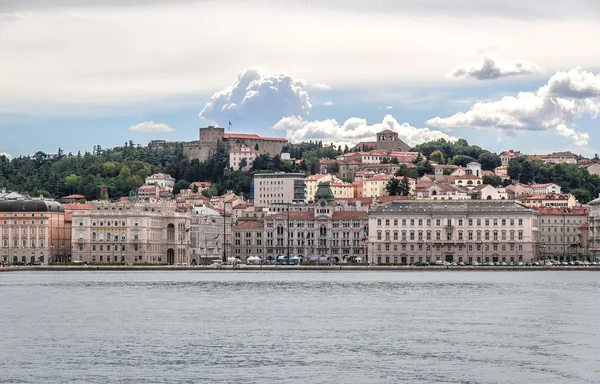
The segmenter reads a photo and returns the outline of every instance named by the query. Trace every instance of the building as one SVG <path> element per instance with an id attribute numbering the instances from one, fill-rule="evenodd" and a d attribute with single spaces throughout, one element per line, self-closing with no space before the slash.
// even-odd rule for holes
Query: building
<path id="1" fill-rule="evenodd" d="M 501 152 L 499 156 L 501 161 L 501 164 L 507 166 L 513 158 L 519 157 L 522 156 L 521 152 L 519 151 L 507 150 L 509 151 L 505 151 Z"/>
<path id="2" fill-rule="evenodd" d="M 260 151 L 254 149 L 245 145 L 231 148 L 229 155 L 229 167 L 234 170 L 238 170 L 247 171 L 251 169 L 253 165 L 254 160 L 260 155 Z"/>
<path id="3" fill-rule="evenodd" d="M 166 187 L 173 188 L 175 184 L 175 179 L 170 176 L 172 175 L 166 174 L 158 173 L 150 176 L 146 178 L 145 183 L 147 185 L 156 185 L 162 187 Z"/>
<path id="4" fill-rule="evenodd" d="M 341 181 L 331 174 L 325 173 L 327 174 L 317 174 L 308 176 L 304 178 L 305 186 L 305 199 L 308 201 L 314 201 L 314 196 L 317 190 L 319 184 L 325 182 L 337 181 Z"/>
<path id="5" fill-rule="evenodd" d="M 74 261 L 93 263 L 144 264 L 190 264 L 188 251 L 189 243 L 190 215 L 176 210 L 176 201 L 131 202 L 120 202 L 96 201 L 90 203 L 90 211 L 73 211 L 73 226 L 71 235 Z"/>
<path id="6" fill-rule="evenodd" d="M 515 197 L 512 192 L 503 187 L 494 187 L 488 184 L 483 184 L 475 187 L 470 191 L 474 193 L 474 197 L 479 200 L 511 200 Z"/>
<path id="7" fill-rule="evenodd" d="M 554 183 L 546 183 L 544 184 L 533 184 L 528 186 L 528 187 L 530 191 L 529 193 L 536 194 L 561 194 L 561 187 L 558 185 Z"/>
<path id="8" fill-rule="evenodd" d="M 333 203 L 327 203 L 324 199 L 315 204 L 306 205 L 304 211 L 288 211 L 268 216 L 260 221 L 245 222 L 233 227 L 234 240 L 233 255 L 243 260 L 250 256 L 257 256 L 266 261 L 274 261 L 279 256 L 298 256 L 307 261 L 333 262 L 331 263 L 364 261 L 367 252 L 366 243 L 366 233 L 368 222 L 368 211 L 343 211 Z"/>
<path id="9" fill-rule="evenodd" d="M 544 155 L 537 155 L 537 157 L 541 159 L 544 163 L 554 163 L 577 164 L 577 156 L 569 151 L 562 152 L 555 152 L 550 154 Z"/>
<path id="10" fill-rule="evenodd" d="M 71 227 L 70 220 L 63 207 L 60 203 L 50 200 L 18 198 L 20 199 L 0 199 L 0 214 L 2 218 L 0 229 L 2 238 L 1 261 L 6 264 L 32 263 L 67 262 L 71 260 Z"/>
<path id="11" fill-rule="evenodd" d="M 281 172 L 277 173 L 258 173 L 254 175 L 254 205 L 258 207 L 264 207 L 276 203 L 284 204 L 296 202 L 301 202 L 305 200 L 305 184 L 304 179 L 305 175 L 300 173 L 288 173 Z"/>
<path id="12" fill-rule="evenodd" d="M 594 261 L 600 261 L 600 196 L 588 203 L 589 208 L 588 213 L 587 227 L 588 231 L 588 246 L 590 258 Z"/>
<path id="13" fill-rule="evenodd" d="M 138 191 L 138 198 L 147 200 L 154 199 L 169 199 L 173 197 L 173 187 L 163 187 L 156 184 L 146 185 L 139 186 Z"/>
<path id="14" fill-rule="evenodd" d="M 206 181 L 202 182 L 192 182 L 189 188 L 193 192 L 198 193 L 202 193 L 202 192 L 211 188 L 211 183 Z"/>
<path id="15" fill-rule="evenodd" d="M 398 133 L 394 131 L 390 130 L 384 130 L 376 134 L 376 141 L 366 141 L 360 142 L 354 146 L 351 150 L 353 152 L 359 152 L 377 150 L 390 150 L 404 152 L 409 152 L 411 148 L 410 146 L 400 139 Z"/>
<path id="16" fill-rule="evenodd" d="M 591 174 L 600 176 L 600 162 L 597 160 L 592 160 L 594 161 L 588 163 L 581 166 L 581 168 L 585 169 Z"/>
<path id="17" fill-rule="evenodd" d="M 582 208 L 571 209 L 557 208 L 547 208 L 543 207 L 538 209 L 540 216 L 540 228 L 541 258 L 562 261 L 573 261 L 582 260 L 588 255 L 585 253 L 585 243 L 582 238 L 579 227 L 587 221 L 587 214 L 586 209 Z"/>
<path id="18" fill-rule="evenodd" d="M 417 183 L 415 187 L 414 195 L 416 199 L 433 200 L 466 200 L 471 198 L 467 190 L 447 182 L 429 181 L 422 181 Z"/>
<path id="19" fill-rule="evenodd" d="M 537 212 L 513 201 L 475 200 L 451 201 L 395 201 L 372 207 L 369 213 L 369 260 L 378 263 L 414 263 L 418 261 L 479 262 L 512 262 L 536 260 L 539 258 L 539 228 Z"/>
<path id="20" fill-rule="evenodd" d="M 222 259 L 223 253 L 223 215 L 217 211 L 204 205 L 193 207 L 191 211 L 191 228 L 189 232 L 190 240 L 190 265 L 208 264 L 217 259 Z"/>
<path id="21" fill-rule="evenodd" d="M 530 208 L 548 207 L 555 208 L 572 208 L 579 204 L 578 203 L 574 196 L 570 194 L 560 194 L 550 193 L 548 194 L 540 194 L 536 195 L 530 194 L 515 196 L 515 199 L 519 201 L 524 205 Z"/>

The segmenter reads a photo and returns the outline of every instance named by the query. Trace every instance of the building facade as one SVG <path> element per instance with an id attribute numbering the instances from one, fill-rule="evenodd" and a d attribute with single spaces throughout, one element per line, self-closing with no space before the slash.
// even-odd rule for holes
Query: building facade
<path id="1" fill-rule="evenodd" d="M 124 202 L 114 203 L 106 201 L 90 202 L 90 211 L 73 211 L 72 239 L 73 261 L 96 263 L 141 264 L 159 264 L 170 265 L 190 263 L 188 250 L 189 244 L 190 214 L 177 211 L 176 201 L 136 202 Z"/>
<path id="2" fill-rule="evenodd" d="M 305 199 L 305 184 L 304 179 L 305 175 L 300 173 L 287 173 L 282 172 L 278 173 L 258 173 L 254 175 L 254 205 L 257 207 L 264 207 L 276 203 L 285 204 L 297 202 L 303 202 Z"/>
<path id="3" fill-rule="evenodd" d="M 386 203 L 371 209 L 369 216 L 369 260 L 378 263 L 414 263 L 418 261 L 479 262 L 513 262 L 537 260 L 539 256 L 539 228 L 537 212 L 512 201 L 496 201 L 466 200 L 464 201 L 403 201 Z"/>
<path id="4" fill-rule="evenodd" d="M 64 262 L 71 262 L 71 223 L 61 204 L 55 201 L 47 200 L 18 198 L 20 199 L 6 199 L 0 200 L 0 233 L 2 237 L 0 259 L 4 264 Z"/>
<path id="5" fill-rule="evenodd" d="M 347 211 L 341 210 L 333 204 L 322 201 L 306 206 L 304 211 L 288 211 L 268 216 L 259 221 L 241 223 L 233 228 L 234 241 L 233 250 L 233 255 L 243 260 L 250 256 L 257 256 L 266 261 L 274 261 L 279 256 L 300 256 L 306 261 L 318 259 L 322 262 L 330 262 L 337 263 L 345 261 L 365 260 L 367 250 L 366 235 L 368 228 L 368 211 Z"/>
<path id="6" fill-rule="evenodd" d="M 579 227 L 587 221 L 587 214 L 586 210 L 582 208 L 576 209 L 565 209 L 539 208 L 540 218 L 540 228 L 541 258 L 562 261 L 576 261 L 586 258 L 585 247 L 585 243 L 581 236 Z"/>
<path id="7" fill-rule="evenodd" d="M 589 208 L 588 213 L 588 220 L 587 224 L 588 236 L 588 246 L 590 258 L 594 261 L 600 261 L 600 197 L 599 197 L 588 203 Z"/>
<path id="8" fill-rule="evenodd" d="M 190 243 L 190 265 L 206 264 L 216 259 L 222 259 L 223 253 L 223 215 L 216 211 L 206 206 L 197 206 L 192 208 L 191 216 Z"/>
<path id="9" fill-rule="evenodd" d="M 147 185 L 156 185 L 160 187 L 164 187 L 173 188 L 175 184 L 175 179 L 168 174 L 157 173 L 159 174 L 154 174 L 146 178 L 145 183 Z"/>
<path id="10" fill-rule="evenodd" d="M 232 148 L 229 154 L 229 165 L 231 169 L 236 170 L 248 171 L 252 168 L 254 160 L 259 156 L 260 153 L 261 152 L 245 145 L 240 146 Z"/>

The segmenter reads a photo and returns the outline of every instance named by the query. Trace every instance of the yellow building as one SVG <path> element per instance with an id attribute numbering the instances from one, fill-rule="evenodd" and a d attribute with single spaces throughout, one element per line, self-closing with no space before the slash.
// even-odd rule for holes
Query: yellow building
<path id="1" fill-rule="evenodd" d="M 353 183 L 333 182 L 330 184 L 330 188 L 335 198 L 355 198 L 355 184 Z"/>
<path id="2" fill-rule="evenodd" d="M 522 195 L 515 198 L 515 200 L 519 200 L 524 206 L 531 208 L 547 207 L 556 208 L 572 208 L 579 204 L 572 194 L 562 194 L 548 193 L 550 194 L 532 195 Z"/>
<path id="3" fill-rule="evenodd" d="M 374 197 L 387 196 L 388 194 L 386 187 L 390 179 L 392 179 L 394 176 L 386 174 L 381 174 L 368 178 L 363 179 L 363 197 Z M 409 193 L 411 196 L 414 192 L 416 185 L 416 180 L 411 178 L 406 177 L 409 183 Z M 401 181 L 405 178 L 400 176 L 395 178 Z"/>
<path id="4" fill-rule="evenodd" d="M 316 192 L 319 184 L 325 182 L 337 182 L 341 181 L 331 174 L 315 174 L 317 175 L 312 175 L 305 178 L 305 187 L 306 185 L 305 194 L 305 199 L 309 201 L 313 201 Z"/>

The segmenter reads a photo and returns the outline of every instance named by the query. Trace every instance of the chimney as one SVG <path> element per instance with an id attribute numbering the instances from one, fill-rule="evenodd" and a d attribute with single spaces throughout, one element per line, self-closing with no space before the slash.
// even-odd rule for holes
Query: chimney
<path id="1" fill-rule="evenodd" d="M 436 182 L 440 182 L 443 181 L 444 177 L 443 170 L 442 168 L 435 168 L 435 180 Z"/>

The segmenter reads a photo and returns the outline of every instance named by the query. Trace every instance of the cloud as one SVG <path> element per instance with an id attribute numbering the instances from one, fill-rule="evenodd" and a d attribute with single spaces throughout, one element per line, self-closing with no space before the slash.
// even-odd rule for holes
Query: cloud
<path id="1" fill-rule="evenodd" d="M 335 104 L 331 101 L 325 101 L 325 102 L 321 104 L 324 106 L 332 106 Z"/>
<path id="2" fill-rule="evenodd" d="M 0 1 L 0 13 L 24 15 L 0 22 L 0 72 L 3 76 L 0 91 L 0 109 L 36 115 L 61 115 L 83 111 L 89 106 L 108 106 L 105 110 L 128 109 L 133 105 L 169 106 L 176 101 L 190 106 L 230 82 L 232 73 L 251 66 L 291 73 L 311 84 L 326 84 L 337 90 L 353 88 L 363 91 L 381 86 L 420 86 L 439 83 L 447 71 L 480 47 L 492 45 L 500 47 L 493 53 L 503 57 L 524 57 L 553 71 L 578 65 L 589 67 L 600 63 L 600 50 L 584 49 L 573 43 L 583 36 L 600 36 L 600 24 L 597 20 L 599 2 L 580 0 L 576 3 L 554 1 L 540 8 L 532 6 L 528 13 L 536 16 L 549 10 L 561 16 L 558 20 L 542 17 L 534 23 L 519 16 L 526 12 L 517 6 L 524 2 L 477 2 L 458 0 L 352 2 L 336 0 L 334 5 L 313 1 L 183 1 L 176 3 L 152 0 L 153 6 L 143 6 L 147 1 L 116 1 L 37 1 Z M 158 28 L 166 20 L 178 20 L 167 28 Z M 570 18 L 569 11 L 584 14 L 585 18 Z M 490 18 L 462 16 L 471 12 L 476 15 L 494 15 Z M 332 24 L 344 34 L 331 34 Z M 222 15 L 227 15 L 227 23 L 223 23 Z M 416 36 L 409 40 L 398 36 Z M 208 39 L 206 31 L 213 31 Z"/>
<path id="3" fill-rule="evenodd" d="M 522 75 L 530 75 L 542 73 L 543 69 L 535 64 L 521 60 L 515 60 L 508 62 L 501 61 L 490 57 L 485 57 L 481 62 L 469 62 L 463 63 L 458 66 L 448 75 L 453 78 L 473 78 L 479 80 L 491 80 L 503 77 Z"/>
<path id="4" fill-rule="evenodd" d="M 580 66 L 567 72 L 561 71 L 552 76 L 546 85 L 539 90 L 539 93 L 547 97 L 561 97 L 578 99 L 587 98 L 593 98 L 600 97 L 600 74 L 596 75 L 590 72 L 583 70 Z"/>
<path id="5" fill-rule="evenodd" d="M 328 91 L 332 90 L 332 87 L 330 85 L 322 83 L 313 83 L 315 84 L 310 84 L 306 87 L 310 90 L 324 90 Z"/>
<path id="6" fill-rule="evenodd" d="M 283 73 L 275 73 L 271 74 L 257 69 L 246 69 L 240 73 L 233 84 L 214 94 L 211 99 L 204 107 L 199 116 L 206 120 L 212 121 L 224 126 L 230 121 L 236 124 L 249 126 L 262 125 L 271 126 L 285 116 L 295 115 L 306 118 L 312 107 L 305 89 L 308 84 L 304 81 Z"/>
<path id="7" fill-rule="evenodd" d="M 133 126 L 129 127 L 129 130 L 134 132 L 149 133 L 155 133 L 160 132 L 165 133 L 174 131 L 174 129 L 165 124 L 161 123 L 154 123 L 152 120 L 147 122 L 143 122 Z"/>
<path id="8" fill-rule="evenodd" d="M 274 127 L 275 130 L 279 130 L 286 131 L 286 137 L 292 142 L 296 142 L 312 140 L 321 140 L 326 143 L 334 142 L 337 145 L 354 145 L 360 141 L 371 140 L 375 140 L 376 133 L 386 129 L 390 129 L 399 133 L 399 137 L 408 144 L 412 146 L 428 141 L 442 138 L 453 141 L 458 139 L 457 138 L 438 131 L 431 130 L 427 128 L 415 128 L 406 123 L 401 124 L 390 115 L 386 115 L 381 123 L 369 125 L 365 119 L 359 118 L 353 118 L 346 120 L 341 126 L 336 120 L 332 119 L 320 121 L 306 121 L 297 116 L 292 116 L 281 119 Z"/>
<path id="9" fill-rule="evenodd" d="M 0 152 L 0 157 L 5 156 L 7 159 L 11 160 L 12 158 L 11 154 L 4 152 Z"/>
<path id="10" fill-rule="evenodd" d="M 545 132 L 549 131 L 567 138 L 577 145 L 582 146 L 588 144 L 589 137 L 587 133 L 577 132 L 574 128 L 576 121 L 586 115 L 595 119 L 600 113 L 600 76 L 585 71 L 581 68 L 576 68 L 566 72 L 558 72 L 551 77 L 546 84 L 534 92 L 521 92 L 514 96 L 507 96 L 497 101 L 476 102 L 467 112 L 460 112 L 446 118 L 436 117 L 427 121 L 427 124 L 444 129 L 451 130 L 455 129 L 500 130 L 510 135 L 515 135 L 521 132 L 534 131 Z"/>

